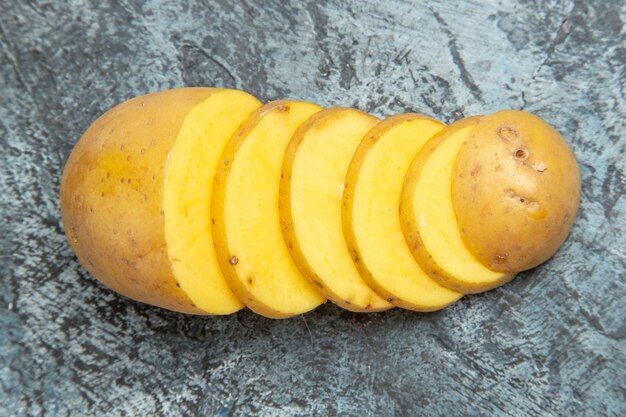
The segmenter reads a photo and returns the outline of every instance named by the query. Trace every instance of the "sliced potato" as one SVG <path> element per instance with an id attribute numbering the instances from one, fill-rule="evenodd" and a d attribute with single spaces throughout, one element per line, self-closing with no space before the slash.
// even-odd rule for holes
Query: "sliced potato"
<path id="1" fill-rule="evenodd" d="M 274 318 L 285 318 L 309 311 L 325 301 L 325 297 L 301 274 L 290 255 L 281 230 L 278 205 L 280 176 L 284 154 L 290 139 L 298 127 L 308 118 L 323 109 L 315 104 L 291 101 L 278 101 L 267 104 L 255 112 L 234 135 L 223 154 L 216 178 L 212 202 L 213 230 L 219 263 L 233 290 L 248 307 L 262 315 Z"/>
<path id="2" fill-rule="evenodd" d="M 215 256 L 207 220 L 211 183 L 219 156 L 227 140 L 242 122 L 261 104 L 257 99 L 242 91 L 202 88 L 185 88 L 154 93 L 125 102 L 108 111 L 90 127 L 75 147 L 66 164 L 61 185 L 61 209 L 64 227 L 71 245 L 85 268 L 104 284 L 123 295 L 139 301 L 176 311 L 199 314 L 226 314 L 240 309 L 242 305 L 230 290 L 219 270 L 214 267 Z M 181 228 L 182 234 L 171 230 L 173 226 Z"/>
<path id="3" fill-rule="evenodd" d="M 348 172 L 344 197 L 343 223 L 347 242 L 355 263 L 366 282 L 377 292 L 397 306 L 419 311 L 432 311 L 440 309 L 459 299 L 462 294 L 443 287 L 427 275 L 419 266 L 410 251 L 402 231 L 399 214 L 400 199 L 404 178 L 411 161 L 428 140 L 445 126 L 441 123 L 417 114 L 405 114 L 391 117 L 376 125 L 366 136 L 355 153 Z"/>
<path id="4" fill-rule="evenodd" d="M 343 308 L 356 312 L 379 311 L 394 307 L 368 288 L 353 263 L 344 238 L 341 217 L 343 185 L 350 161 L 363 136 L 378 122 L 377 118 L 357 110 L 345 108 L 333 108 L 319 112 L 306 121 L 293 135 L 286 152 L 282 169 L 279 206 L 283 231 L 291 253 L 302 273 L 316 285 L 325 296 Z"/>
<path id="5" fill-rule="evenodd" d="M 521 111 L 507 110 L 483 117 L 461 149 L 455 167 L 453 187 L 453 202 L 459 226 L 465 243 L 472 254 L 491 269 L 507 272 L 516 272 L 532 268 L 550 258 L 563 243 L 573 224 L 580 201 L 580 175 L 575 158 L 565 141 L 557 131 L 537 116 Z"/>
<path id="6" fill-rule="evenodd" d="M 443 286 L 462 293 L 476 293 L 496 287 L 511 279 L 514 274 L 493 271 L 485 266 L 473 256 L 464 243 L 452 204 L 452 184 L 455 162 L 463 144 L 469 137 L 479 121 L 478 116 L 459 121 L 447 127 L 431 139 L 418 154 L 407 172 L 401 198 L 401 221 L 405 237 L 414 256 L 423 270 Z"/>
<path id="7" fill-rule="evenodd" d="M 219 267 L 213 241 L 209 216 L 213 184 L 222 151 L 236 130 L 254 110 L 260 107 L 261 103 L 253 97 L 237 92 L 225 90 L 215 94 L 192 109 L 184 120 L 175 143 L 170 153 L 165 182 L 163 204 L 164 210 L 165 234 L 170 262 L 174 273 L 181 287 L 198 307 L 214 314 L 226 314 L 234 312 L 243 307 L 228 285 Z"/>

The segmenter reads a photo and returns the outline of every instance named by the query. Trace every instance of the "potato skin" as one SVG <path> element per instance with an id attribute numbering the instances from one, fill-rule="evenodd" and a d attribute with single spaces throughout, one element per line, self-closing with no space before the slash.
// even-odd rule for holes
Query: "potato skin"
<path id="1" fill-rule="evenodd" d="M 456 163 L 452 188 L 454 208 L 465 244 L 475 257 L 491 269 L 503 272 L 518 272 L 532 268 L 552 257 L 566 238 L 574 222 L 580 201 L 580 174 L 574 155 L 561 135 L 542 119 L 527 112 L 508 110 L 483 117 L 461 149 Z"/>
<path id="2" fill-rule="evenodd" d="M 138 301 L 185 313 L 206 314 L 195 306 L 178 286 L 170 268 L 164 234 L 164 223 L 162 201 L 164 177 L 168 156 L 184 118 L 192 108 L 217 90 L 210 88 L 184 88 L 155 93 L 129 100 L 111 109 L 94 122 L 77 144 L 66 163 L 62 179 L 60 200 L 63 224 L 70 244 L 78 258 L 88 271 L 106 286 L 121 294 Z"/>

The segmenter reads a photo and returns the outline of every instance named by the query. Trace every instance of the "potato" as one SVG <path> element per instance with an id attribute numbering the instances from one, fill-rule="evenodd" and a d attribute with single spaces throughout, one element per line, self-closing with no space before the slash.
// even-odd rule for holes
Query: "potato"
<path id="1" fill-rule="evenodd" d="M 290 141 L 284 158 L 281 178 L 279 203 L 282 228 L 290 252 L 301 272 L 315 284 L 324 295 L 341 307 L 355 312 L 380 311 L 394 307 L 369 288 L 359 274 L 352 260 L 343 235 L 341 211 L 344 180 L 353 155 L 362 138 L 379 120 L 361 111 L 345 108 L 333 108 L 319 112 L 306 121 L 296 132 Z"/>
<path id="2" fill-rule="evenodd" d="M 130 100 L 108 111 L 91 126 L 77 144 L 66 164 L 61 185 L 61 206 L 63 222 L 70 244 L 87 270 L 108 287 L 130 298 L 176 311 L 199 314 L 228 314 L 243 307 L 229 288 L 218 267 L 208 221 L 212 181 L 222 149 L 241 123 L 261 104 L 257 99 L 241 91 L 204 88 L 186 88 L 156 93 Z"/>
<path id="3" fill-rule="evenodd" d="M 558 132 L 540 118 L 526 112 L 507 110 L 481 118 L 470 136 L 460 150 L 454 171 L 453 192 L 453 204 L 464 242 L 472 254 L 485 265 L 496 271 L 517 272 L 532 268 L 552 257 L 565 240 L 573 224 L 580 201 L 580 175 L 574 155 Z"/>
<path id="4" fill-rule="evenodd" d="M 285 318 L 309 311 L 327 300 L 300 272 L 291 257 L 282 233 L 279 215 L 279 185 L 283 158 L 290 139 L 298 127 L 308 118 L 323 109 L 315 104 L 291 101 L 277 101 L 268 104 L 255 112 L 234 135 L 223 154 L 216 178 L 212 201 L 213 231 L 219 263 L 232 289 L 247 306 L 259 314 L 274 318 Z"/>
<path id="5" fill-rule="evenodd" d="M 418 114 L 405 114 L 391 117 L 378 124 L 368 133 L 359 146 L 350 165 L 346 180 L 346 189 L 344 196 L 343 225 L 349 249 L 362 276 L 373 289 L 397 306 L 419 311 L 431 311 L 440 309 L 459 299 L 461 294 L 443 287 L 429 277 L 419 266 L 413 257 L 404 238 L 399 217 L 399 206 L 404 177 L 411 162 L 427 141 L 445 126 L 441 123 Z"/>
<path id="6" fill-rule="evenodd" d="M 447 127 L 436 135 L 423 147 L 409 167 L 401 195 L 400 214 L 404 235 L 415 258 L 426 273 L 443 286 L 462 293 L 471 293 L 484 291 L 498 286 L 511 279 L 514 274 L 493 271 L 476 259 L 464 243 L 453 206 L 452 195 L 452 185 L 455 163 L 461 148 L 479 122 L 479 118 L 475 117 L 461 120 Z"/>

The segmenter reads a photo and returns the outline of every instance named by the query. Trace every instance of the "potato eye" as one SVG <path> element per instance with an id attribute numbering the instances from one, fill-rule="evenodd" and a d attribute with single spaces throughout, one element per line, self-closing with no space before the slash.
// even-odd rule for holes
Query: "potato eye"
<path id="1" fill-rule="evenodd" d="M 529 155 L 528 151 L 526 149 L 522 148 L 518 148 L 514 153 L 515 158 L 518 160 L 522 161 L 527 159 Z"/>

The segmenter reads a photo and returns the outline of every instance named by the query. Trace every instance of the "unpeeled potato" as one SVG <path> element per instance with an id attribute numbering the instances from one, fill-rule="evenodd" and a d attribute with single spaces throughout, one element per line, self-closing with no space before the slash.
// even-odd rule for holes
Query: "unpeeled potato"
<path id="1" fill-rule="evenodd" d="M 73 150 L 65 166 L 61 187 L 61 210 L 64 227 L 71 246 L 86 269 L 104 284 L 119 293 L 136 300 L 176 311 L 199 314 L 227 314 L 238 310 L 244 306 L 230 290 L 218 267 L 211 237 L 208 213 L 212 183 L 221 151 L 241 122 L 261 104 L 257 99 L 242 91 L 207 88 L 185 88 L 151 94 L 122 103 L 102 115 L 85 133 Z"/>
<path id="2" fill-rule="evenodd" d="M 574 156 L 567 144 L 557 131 L 540 118 L 527 112 L 506 110 L 481 118 L 460 150 L 456 163 L 452 191 L 454 208 L 464 242 L 474 256 L 491 269 L 504 272 L 517 272 L 533 268 L 551 257 L 563 243 L 573 224 L 580 201 L 580 173 Z"/>

